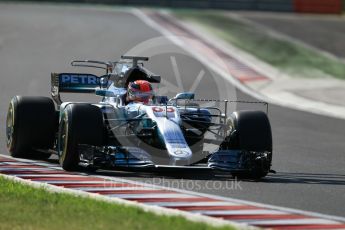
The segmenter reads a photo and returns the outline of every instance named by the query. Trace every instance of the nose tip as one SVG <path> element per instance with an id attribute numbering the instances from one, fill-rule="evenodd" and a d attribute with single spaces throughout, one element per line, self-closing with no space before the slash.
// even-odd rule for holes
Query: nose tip
<path id="1" fill-rule="evenodd" d="M 174 157 L 178 160 L 187 160 L 191 158 L 192 154 L 190 150 L 184 149 L 177 149 L 179 150 L 175 150 L 173 153 Z"/>

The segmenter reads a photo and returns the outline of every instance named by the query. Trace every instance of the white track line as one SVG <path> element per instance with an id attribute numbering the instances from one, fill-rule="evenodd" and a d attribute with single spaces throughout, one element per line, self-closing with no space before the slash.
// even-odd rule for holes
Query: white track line
<path id="1" fill-rule="evenodd" d="M 71 183 L 73 184 L 78 182 L 78 181 L 62 180 L 48 180 L 50 179 L 44 180 L 37 180 L 33 179 L 29 180 L 29 179 L 22 178 L 22 179 L 31 181 L 41 183 L 43 183 L 55 185 L 62 184 Z M 89 181 L 84 181 L 87 183 L 93 183 L 93 181 L 91 180 Z"/>
<path id="2" fill-rule="evenodd" d="M 132 199 L 149 198 L 194 198 L 195 196 L 185 194 L 181 194 L 175 193 L 177 194 L 163 193 L 144 193 L 142 194 L 106 194 L 106 196 L 113 197 L 115 197 L 125 199 Z"/>
<path id="3" fill-rule="evenodd" d="M 197 213 L 205 215 L 286 215 L 290 213 L 278 211 L 272 210 L 263 210 L 257 209 L 259 210 L 194 210 L 189 212 L 196 213 Z"/>
<path id="4" fill-rule="evenodd" d="M 62 167 L 57 167 L 56 164 L 47 163 L 37 162 L 35 163 L 38 165 L 43 166 L 56 168 L 63 171 L 61 168 Z"/>
<path id="5" fill-rule="evenodd" d="M 36 167 L 30 168 L 31 167 L 25 168 L 16 168 L 4 167 L 0 167 L 0 172 L 3 171 L 14 171 L 12 172 L 21 171 L 43 171 L 41 170 L 48 171 L 55 171 L 54 169 L 48 168 L 41 168 L 43 167 L 35 168 Z"/>
<path id="6" fill-rule="evenodd" d="M 101 191 L 120 191 L 129 190 L 133 191 L 140 190 L 152 190 L 152 188 L 146 187 L 133 186 L 133 187 L 124 186 L 122 187 L 73 187 L 73 189 L 75 189 L 88 192 Z M 155 190 L 158 191 L 162 191 L 160 190 Z"/>
<path id="7" fill-rule="evenodd" d="M 77 175 L 63 174 L 12 174 L 10 175 L 15 176 L 23 178 L 27 178 L 28 177 L 33 178 L 50 177 L 52 178 L 57 177 L 81 177 L 81 175 Z"/>
<path id="8" fill-rule="evenodd" d="M 251 224 L 256 225 L 298 225 L 307 225 L 312 224 L 310 225 L 319 224 L 338 224 L 337 222 L 329 220 L 309 218 L 310 219 L 301 219 L 275 220 L 269 220 L 251 221 L 247 221 L 245 222 Z"/>
<path id="9" fill-rule="evenodd" d="M 239 204 L 237 203 L 225 202 L 219 201 L 221 202 L 214 201 L 210 201 L 208 202 L 145 202 L 145 204 L 150 205 L 162 206 L 167 207 L 189 207 L 206 206 L 239 206 Z"/>
<path id="10" fill-rule="evenodd" d="M 64 184 L 68 185 L 81 184 L 99 184 L 101 185 L 106 183 L 108 182 L 100 181 L 56 181 L 58 182 L 54 182 L 54 185 Z"/>
<path id="11" fill-rule="evenodd" d="M 0 162 L 0 166 L 7 165 L 31 165 L 33 164 L 18 162 Z"/>

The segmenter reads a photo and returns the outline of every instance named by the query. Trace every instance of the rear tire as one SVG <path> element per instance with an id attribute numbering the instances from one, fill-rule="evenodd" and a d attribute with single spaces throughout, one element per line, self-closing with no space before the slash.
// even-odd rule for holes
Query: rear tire
<path id="1" fill-rule="evenodd" d="M 78 148 L 78 144 L 86 144 L 96 146 L 101 146 L 103 143 L 103 118 L 101 110 L 96 106 L 88 104 L 69 104 L 64 110 L 60 121 L 59 130 L 58 147 L 60 164 L 64 170 L 69 171 L 77 171 L 81 169 L 79 166 L 80 158 Z"/>
<path id="2" fill-rule="evenodd" d="M 16 157 L 42 159 L 50 158 L 50 154 L 34 152 L 33 149 L 51 149 L 54 144 L 56 130 L 57 120 L 54 102 L 50 98 L 44 97 L 32 97 L 14 96 L 10 102 L 10 103 L 7 115 L 6 127 L 7 147 L 12 157 Z"/>

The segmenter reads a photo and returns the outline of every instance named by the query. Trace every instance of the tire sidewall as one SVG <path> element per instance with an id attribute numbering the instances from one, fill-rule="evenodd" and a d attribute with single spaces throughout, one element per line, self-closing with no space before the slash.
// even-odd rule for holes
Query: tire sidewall
<path id="1" fill-rule="evenodd" d="M 15 157 L 21 154 L 16 154 L 19 152 L 16 143 L 18 138 L 18 134 L 16 126 L 17 126 L 18 120 L 16 119 L 16 115 L 17 113 L 15 108 L 17 107 L 17 97 L 13 97 L 10 102 L 7 114 L 6 123 L 6 128 L 8 128 L 8 123 L 10 120 L 11 124 L 12 131 L 10 138 L 8 138 L 8 130 L 6 130 L 6 142 L 8 151 L 10 152 L 13 157 Z"/>
<path id="2" fill-rule="evenodd" d="M 78 148 L 79 144 L 86 144 L 98 146 L 102 145 L 103 137 L 103 119 L 101 110 L 96 106 L 89 104 L 70 104 L 65 107 L 64 111 L 62 111 L 60 120 L 58 138 L 58 148 L 59 162 L 63 169 L 70 171 L 74 171 L 79 170 L 79 163 L 80 159 L 79 152 Z"/>
<path id="3" fill-rule="evenodd" d="M 79 154 L 73 154 L 71 153 L 76 153 L 77 148 L 74 140 L 73 129 L 71 129 L 72 125 L 72 106 L 67 106 L 63 112 L 62 115 L 59 127 L 58 153 L 60 165 L 65 169 L 71 169 L 75 168 L 79 161 Z"/>

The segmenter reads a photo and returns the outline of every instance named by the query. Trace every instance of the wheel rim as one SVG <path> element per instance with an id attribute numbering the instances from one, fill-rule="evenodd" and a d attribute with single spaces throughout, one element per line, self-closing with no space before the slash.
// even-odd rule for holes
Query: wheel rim
<path id="1" fill-rule="evenodd" d="M 7 146 L 10 150 L 12 147 L 13 140 L 14 128 L 14 113 L 13 104 L 11 101 L 11 103 L 8 110 L 6 122 L 6 130 Z"/>
<path id="2" fill-rule="evenodd" d="M 68 122 L 67 115 L 66 113 L 61 121 L 60 139 L 60 142 L 58 147 L 59 149 L 59 156 L 60 164 L 63 164 L 66 154 L 67 143 L 68 135 L 68 131 L 67 133 L 68 127 Z"/>

